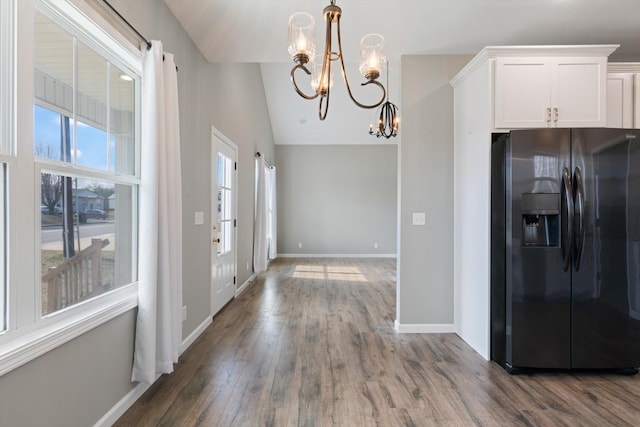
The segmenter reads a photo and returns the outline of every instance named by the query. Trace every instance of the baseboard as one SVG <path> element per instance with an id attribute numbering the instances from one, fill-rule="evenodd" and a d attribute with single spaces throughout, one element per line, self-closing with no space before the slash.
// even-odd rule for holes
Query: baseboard
<path id="1" fill-rule="evenodd" d="M 152 384 L 141 383 L 137 383 L 137 385 L 109 410 L 93 427 L 110 427 L 138 400 L 151 385 Z M 212 317 L 208 317 L 181 343 L 180 354 L 181 354 L 197 339 L 212 322 Z M 161 376 L 159 374 L 154 381 L 158 379 Z"/>
<path id="2" fill-rule="evenodd" d="M 426 334 L 437 333 L 456 333 L 456 329 L 454 324 L 400 324 L 396 319 L 394 323 L 394 328 L 397 332 L 402 333 L 422 333 Z"/>
<path id="3" fill-rule="evenodd" d="M 180 349 L 180 354 L 182 354 L 204 331 L 212 322 L 212 317 L 208 316 L 187 338 L 182 341 Z"/>
<path id="4" fill-rule="evenodd" d="M 258 275 L 255 273 L 253 273 L 240 287 L 236 289 L 235 293 L 235 297 L 239 296 L 248 286 L 256 277 Z"/>
<path id="5" fill-rule="evenodd" d="M 99 420 L 94 425 L 94 427 L 109 427 L 116 423 L 116 422 L 151 386 L 151 384 L 141 383 L 137 383 L 137 385 L 132 389 L 119 401 Z M 158 375 L 154 381 L 154 382 L 160 377 Z"/>
<path id="6" fill-rule="evenodd" d="M 290 258 L 396 258 L 397 256 L 395 253 L 391 254 L 381 254 L 377 253 L 365 254 L 329 254 L 321 253 L 323 254 L 303 253 L 298 254 L 294 253 L 279 253 L 277 257 Z"/>

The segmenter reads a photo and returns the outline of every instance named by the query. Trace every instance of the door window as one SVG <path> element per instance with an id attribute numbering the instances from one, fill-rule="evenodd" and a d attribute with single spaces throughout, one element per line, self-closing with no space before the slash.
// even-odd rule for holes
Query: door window
<path id="1" fill-rule="evenodd" d="M 231 243 L 233 222 L 232 213 L 232 189 L 233 182 L 232 182 L 234 162 L 228 157 L 219 152 L 217 161 L 218 165 L 217 212 L 218 219 L 216 227 L 218 231 L 219 244 L 217 246 L 217 252 L 219 256 L 229 252 L 232 247 Z"/>

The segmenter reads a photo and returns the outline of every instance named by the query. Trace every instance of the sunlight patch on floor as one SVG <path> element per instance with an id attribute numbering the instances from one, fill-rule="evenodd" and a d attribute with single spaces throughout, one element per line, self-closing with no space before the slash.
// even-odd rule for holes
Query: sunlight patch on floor
<path id="1" fill-rule="evenodd" d="M 336 266 L 299 265 L 296 265 L 295 269 L 292 277 L 303 279 L 328 280 L 347 281 L 366 282 L 367 280 L 358 267 Z"/>

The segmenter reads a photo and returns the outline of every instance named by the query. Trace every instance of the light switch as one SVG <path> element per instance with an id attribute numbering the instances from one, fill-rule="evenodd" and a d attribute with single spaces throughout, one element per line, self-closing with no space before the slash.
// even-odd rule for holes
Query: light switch
<path id="1" fill-rule="evenodd" d="M 424 226 L 426 223 L 426 214 L 424 213 L 413 213 L 413 225 L 415 225 Z"/>
<path id="2" fill-rule="evenodd" d="M 199 212 L 195 212 L 195 217 L 194 219 L 195 225 L 200 225 L 204 224 L 204 212 L 198 211 Z"/>

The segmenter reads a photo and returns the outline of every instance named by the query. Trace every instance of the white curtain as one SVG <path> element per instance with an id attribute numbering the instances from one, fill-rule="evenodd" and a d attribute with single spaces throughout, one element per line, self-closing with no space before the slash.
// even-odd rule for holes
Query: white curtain
<path id="1" fill-rule="evenodd" d="M 269 237 L 268 244 L 268 259 L 275 259 L 277 256 L 277 209 L 276 186 L 276 166 L 271 166 L 268 170 L 267 178 L 268 186 L 267 196 L 268 200 L 267 204 L 270 211 L 270 215 L 268 215 L 268 222 L 267 226 L 269 230 L 268 233 Z"/>
<path id="2" fill-rule="evenodd" d="M 255 169 L 256 182 L 255 185 L 255 204 L 254 227 L 253 264 L 255 273 L 259 273 L 266 270 L 267 266 L 267 234 L 266 203 L 265 163 L 262 156 L 256 156 Z"/>
<path id="3" fill-rule="evenodd" d="M 139 296 L 132 381 L 151 383 L 161 374 L 173 372 L 173 364 L 177 363 L 181 344 L 182 270 L 182 213 L 180 149 L 177 80 L 177 71 L 172 54 L 163 53 L 161 41 L 153 41 L 151 49 L 144 48 L 142 92 L 141 157 L 141 172 L 139 226 Z"/>

